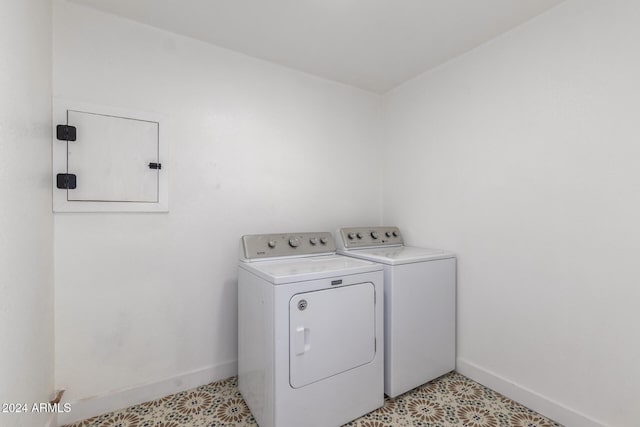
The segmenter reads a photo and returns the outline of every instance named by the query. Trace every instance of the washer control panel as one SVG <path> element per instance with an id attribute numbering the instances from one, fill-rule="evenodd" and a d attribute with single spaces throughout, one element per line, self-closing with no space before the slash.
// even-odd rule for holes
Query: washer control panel
<path id="1" fill-rule="evenodd" d="M 338 229 L 338 247 L 346 249 L 355 248 L 398 245 L 403 245 L 403 241 L 402 236 L 398 227 L 381 226 L 379 227 L 346 227 Z"/>
<path id="2" fill-rule="evenodd" d="M 336 247 L 334 239 L 331 233 L 327 232 L 307 232 L 305 233 L 269 234 L 251 235 L 246 235 L 241 237 L 241 258 L 247 260 L 266 258 L 295 256 L 304 255 L 314 255 L 326 253 L 335 253 Z"/>

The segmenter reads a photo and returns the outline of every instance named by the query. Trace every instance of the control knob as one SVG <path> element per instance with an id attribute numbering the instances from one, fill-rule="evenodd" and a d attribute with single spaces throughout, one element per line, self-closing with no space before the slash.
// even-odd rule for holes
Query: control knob
<path id="1" fill-rule="evenodd" d="M 358 239 L 362 239 L 363 238 L 363 234 L 359 232 L 358 234 L 357 232 L 357 237 Z"/>
<path id="2" fill-rule="evenodd" d="M 375 231 L 372 231 L 370 234 L 373 239 L 377 239 L 379 237 L 379 233 Z"/>
<path id="3" fill-rule="evenodd" d="M 309 243 L 312 245 L 316 245 L 318 243 L 318 239 L 315 237 L 311 238 L 310 237 Z"/>
<path id="4" fill-rule="evenodd" d="M 348 236 L 349 239 L 352 240 L 356 237 L 356 234 L 354 233 L 349 233 Z"/>
<path id="5" fill-rule="evenodd" d="M 299 246 L 300 242 L 301 241 L 297 238 L 291 238 L 289 241 L 289 245 L 293 248 L 295 248 Z"/>
<path id="6" fill-rule="evenodd" d="M 385 233 L 386 238 L 387 237 L 391 237 L 392 235 L 392 233 L 388 231 Z"/>
<path id="7" fill-rule="evenodd" d="M 320 243 L 324 245 L 326 245 L 328 241 L 329 240 L 325 237 L 321 237 L 320 239 Z"/>
<path id="8" fill-rule="evenodd" d="M 392 234 L 395 238 L 396 237 L 398 236 L 398 232 L 397 231 L 393 231 Z"/>
<path id="9" fill-rule="evenodd" d="M 274 240 L 269 240 L 268 243 L 268 247 L 274 249 L 276 245 L 276 241 Z"/>

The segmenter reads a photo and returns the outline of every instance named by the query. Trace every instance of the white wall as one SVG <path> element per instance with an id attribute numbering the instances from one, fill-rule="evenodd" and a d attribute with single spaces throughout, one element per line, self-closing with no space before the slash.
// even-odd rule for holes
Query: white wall
<path id="1" fill-rule="evenodd" d="M 57 385 L 67 388 L 67 400 L 74 401 L 178 377 L 170 388 L 186 387 L 183 375 L 200 382 L 235 373 L 236 345 L 236 271 L 239 238 L 242 234 L 310 230 L 332 230 L 340 224 L 380 223 L 380 210 L 377 154 L 379 149 L 381 101 L 378 96 L 62 1 L 54 1 L 54 96 L 110 106 L 165 114 L 170 157 L 166 170 L 170 173 L 169 214 L 55 214 L 56 344 Z M 145 397 L 140 388 L 134 397 L 119 401 L 120 407 Z M 91 411 L 109 409 L 104 404 Z"/>
<path id="2" fill-rule="evenodd" d="M 51 6 L 48 0 L 27 1 L 17 0 L 5 0 L 0 3 L 0 193 L 3 200 L 0 209 L 0 403 L 20 402 L 27 403 L 30 410 L 33 403 L 47 402 L 51 399 L 53 390 L 53 275 L 52 271 L 53 223 L 51 211 L 50 166 L 51 30 Z M 0 426 L 42 426 L 49 420 L 49 414 L 16 414 L 0 413 Z"/>
<path id="3" fill-rule="evenodd" d="M 392 91 L 387 97 L 387 123 L 383 215 L 383 222 L 402 226 L 409 243 L 452 249 L 459 254 L 458 335 L 459 369 L 517 397 L 570 426 L 605 425 L 635 427 L 640 419 L 640 292 L 638 268 L 640 256 L 640 126 L 640 50 L 639 1 L 569 1 L 522 26 Z"/>

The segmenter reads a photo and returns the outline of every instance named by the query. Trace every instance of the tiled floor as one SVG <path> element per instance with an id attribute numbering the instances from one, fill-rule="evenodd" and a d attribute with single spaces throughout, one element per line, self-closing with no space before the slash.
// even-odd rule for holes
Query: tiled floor
<path id="1" fill-rule="evenodd" d="M 393 399 L 386 399 L 383 407 L 347 424 L 347 426 L 368 427 L 410 426 L 415 427 L 446 427 L 450 426 L 473 427 L 562 427 L 519 404 L 457 373 L 453 372 Z M 207 385 L 73 424 L 72 427 L 192 427 L 255 426 L 256 424 L 238 390 L 236 376 L 225 380 Z"/>

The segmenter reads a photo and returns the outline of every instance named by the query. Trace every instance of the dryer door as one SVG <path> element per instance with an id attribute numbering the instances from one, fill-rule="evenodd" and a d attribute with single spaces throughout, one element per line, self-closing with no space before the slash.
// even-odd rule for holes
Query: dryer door
<path id="1" fill-rule="evenodd" d="M 330 289 L 297 294 L 290 299 L 290 385 L 294 388 L 299 388 L 326 378 L 371 362 L 376 353 L 375 330 L 375 288 L 371 282 Z"/>

